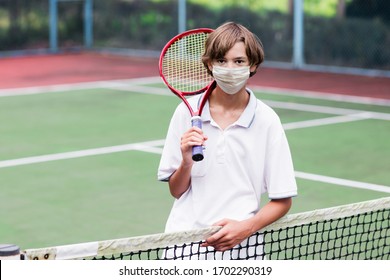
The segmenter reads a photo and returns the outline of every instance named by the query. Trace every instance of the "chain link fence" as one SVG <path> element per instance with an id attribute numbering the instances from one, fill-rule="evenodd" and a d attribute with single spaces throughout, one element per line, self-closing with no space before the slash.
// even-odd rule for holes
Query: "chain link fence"
<path id="1" fill-rule="evenodd" d="M 306 66 L 353 68 L 364 70 L 377 70 L 390 77 L 390 0 L 304 0 L 304 11 L 303 30 L 304 37 L 303 50 L 304 62 Z M 178 33 L 178 0 L 93 0 L 93 49 L 127 52 L 144 55 L 158 55 L 161 49 L 169 39 Z M 260 37 L 265 47 L 266 62 L 291 64 L 293 52 L 293 0 L 278 0 L 274 8 L 261 8 L 261 1 L 246 0 L 238 1 L 226 1 L 224 5 L 217 7 L 203 4 L 205 1 L 186 0 L 186 29 L 206 27 L 214 28 L 227 21 L 235 21 L 243 24 Z M 0 0 L 0 55 L 5 56 L 17 51 L 22 53 L 46 51 L 50 48 L 49 27 L 49 0 Z M 71 0 L 65 1 L 58 1 L 58 12 L 57 27 L 59 51 L 64 51 L 83 48 L 84 21 L 83 10 L 84 1 Z"/>

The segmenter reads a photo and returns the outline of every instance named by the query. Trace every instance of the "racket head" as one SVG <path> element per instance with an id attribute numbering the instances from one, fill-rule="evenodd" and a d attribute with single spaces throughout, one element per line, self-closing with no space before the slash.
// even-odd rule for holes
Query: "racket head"
<path id="1" fill-rule="evenodd" d="M 215 30 L 207 28 L 198 28 L 181 33 L 172 38 L 165 46 L 161 53 L 159 61 L 159 72 L 162 79 L 167 86 L 177 95 L 182 98 L 188 96 L 198 94 L 205 91 L 212 82 L 213 81 L 213 77 L 209 75 L 205 67 L 202 62 L 202 58 L 205 48 L 205 42 L 208 35 Z"/>

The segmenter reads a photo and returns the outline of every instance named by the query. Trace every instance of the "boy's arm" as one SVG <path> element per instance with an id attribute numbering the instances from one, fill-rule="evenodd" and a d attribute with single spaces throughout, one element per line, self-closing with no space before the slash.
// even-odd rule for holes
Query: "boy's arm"
<path id="1" fill-rule="evenodd" d="M 196 145 L 203 145 L 207 138 L 203 133 L 202 130 L 195 126 L 190 128 L 187 132 L 185 132 L 181 138 L 181 143 L 182 161 L 180 165 L 176 171 L 172 175 L 169 180 L 169 186 L 171 195 L 177 199 L 189 188 L 191 181 L 191 170 L 194 163 L 192 156 L 192 147 Z"/>
<path id="2" fill-rule="evenodd" d="M 192 164 L 187 164 L 187 165 L 182 161 L 181 165 L 179 167 L 172 175 L 169 180 L 169 186 L 170 192 L 173 197 L 177 199 L 185 192 L 186 192 L 190 185 Z"/>
<path id="3" fill-rule="evenodd" d="M 257 231 L 274 222 L 284 216 L 289 210 L 292 204 L 292 197 L 281 199 L 274 199 L 270 201 L 263 207 L 260 210 L 256 215 L 246 220 L 238 221 L 227 219 L 222 220 L 214 224 L 214 226 L 222 226 L 222 229 L 207 239 L 205 243 L 201 246 L 211 246 L 220 251 L 228 250 L 237 245 Z"/>

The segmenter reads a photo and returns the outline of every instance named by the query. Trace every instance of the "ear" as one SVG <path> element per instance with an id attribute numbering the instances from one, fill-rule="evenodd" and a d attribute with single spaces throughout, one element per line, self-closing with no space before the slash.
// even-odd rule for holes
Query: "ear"
<path id="1" fill-rule="evenodd" d="M 208 63 L 208 68 L 211 73 L 213 69 L 212 63 Z"/>
<path id="2" fill-rule="evenodd" d="M 250 72 L 256 72 L 257 66 L 258 65 L 254 65 L 250 66 Z"/>

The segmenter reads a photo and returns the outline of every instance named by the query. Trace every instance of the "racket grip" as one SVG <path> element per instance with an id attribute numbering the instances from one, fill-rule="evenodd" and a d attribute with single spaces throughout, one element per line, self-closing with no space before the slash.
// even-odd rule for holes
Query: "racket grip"
<path id="1" fill-rule="evenodd" d="M 199 161 L 203 160 L 204 157 L 203 152 L 203 146 L 199 145 L 200 146 L 193 146 L 192 149 L 192 159 L 195 161 Z M 202 121 L 200 116 L 195 116 L 191 118 L 191 120 L 192 126 L 196 126 L 202 129 Z"/>

